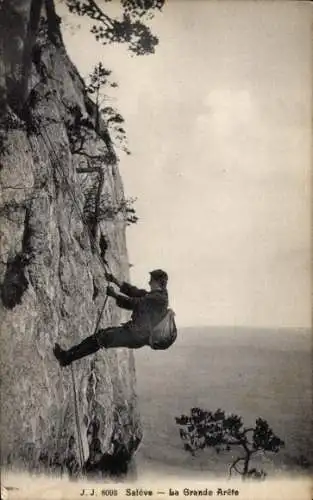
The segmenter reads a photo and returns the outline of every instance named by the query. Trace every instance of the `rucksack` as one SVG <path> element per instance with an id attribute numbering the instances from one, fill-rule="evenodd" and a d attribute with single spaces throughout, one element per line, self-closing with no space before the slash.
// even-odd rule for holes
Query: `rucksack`
<path id="1" fill-rule="evenodd" d="M 167 309 L 166 315 L 162 319 L 151 331 L 149 343 L 151 348 L 155 350 L 164 350 L 170 347 L 175 341 L 177 337 L 177 329 L 174 317 L 176 315 L 172 309 Z"/>

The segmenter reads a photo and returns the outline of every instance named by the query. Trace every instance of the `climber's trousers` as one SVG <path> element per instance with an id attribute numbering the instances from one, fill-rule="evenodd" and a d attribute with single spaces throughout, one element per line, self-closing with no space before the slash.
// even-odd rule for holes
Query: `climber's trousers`
<path id="1" fill-rule="evenodd" d="M 70 365 L 74 361 L 82 358 L 96 352 L 101 348 L 114 348 L 123 347 L 133 349 L 137 349 L 145 345 L 149 345 L 149 335 L 146 330 L 130 328 L 125 325 L 117 327 L 111 327 L 100 330 L 94 334 L 84 339 L 83 341 L 67 350 L 62 349 L 59 344 L 55 344 L 53 351 L 60 364 L 62 367 Z"/>
<path id="2" fill-rule="evenodd" d="M 132 349 L 137 349 L 149 344 L 149 332 L 144 330 L 136 330 L 132 328 L 127 327 L 127 324 L 122 326 L 115 327 L 111 327 L 104 329 L 98 330 L 95 336 L 99 346 L 102 348 L 113 348 L 124 347 Z"/>

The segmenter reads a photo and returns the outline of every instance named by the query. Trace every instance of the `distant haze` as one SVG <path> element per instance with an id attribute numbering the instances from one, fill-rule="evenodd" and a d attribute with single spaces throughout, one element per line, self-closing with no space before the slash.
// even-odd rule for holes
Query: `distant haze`
<path id="1" fill-rule="evenodd" d="M 171 0 L 152 22 L 152 28 L 161 40 L 154 56 L 131 58 L 125 47 L 101 46 L 88 31 L 88 20 L 70 16 L 63 5 L 60 11 L 66 23 L 80 22 L 80 30 L 65 29 L 65 40 L 69 53 L 84 76 L 100 61 L 111 70 L 120 88 L 110 91 L 113 102 L 125 118 L 131 156 L 121 156 L 120 166 L 127 196 L 139 197 L 136 206 L 140 222 L 127 231 L 132 281 L 146 286 L 148 271 L 156 267 L 163 267 L 169 272 L 171 301 L 180 325 L 211 325 L 216 324 L 270 326 L 310 326 L 310 173 L 312 66 L 311 40 L 312 8 L 309 2 L 221 2 Z"/>
<path id="2" fill-rule="evenodd" d="M 206 478 L 221 474 L 225 479 L 232 456 L 231 452 L 218 454 L 212 450 L 192 457 L 183 450 L 183 445 L 174 418 L 190 411 L 193 406 L 213 411 L 219 408 L 241 416 L 246 426 L 254 425 L 256 418 L 261 417 L 267 420 L 274 432 L 285 441 L 285 447 L 277 455 L 266 452 L 266 457 L 259 455 L 257 468 L 266 470 L 270 478 L 283 471 L 290 480 L 292 473 L 301 471 L 296 457 L 305 457 L 312 466 L 306 473 L 312 478 L 313 462 L 312 405 L 312 362 L 311 355 L 312 343 L 310 332 L 299 329 L 296 333 L 289 329 L 280 335 L 278 331 L 265 329 L 219 328 L 181 328 L 176 344 L 161 354 L 148 348 L 135 350 L 137 385 L 143 428 L 143 439 L 137 455 L 140 474 L 157 473 L 162 477 L 175 471 L 176 475 L 195 478 L 197 474 L 206 474 Z"/>

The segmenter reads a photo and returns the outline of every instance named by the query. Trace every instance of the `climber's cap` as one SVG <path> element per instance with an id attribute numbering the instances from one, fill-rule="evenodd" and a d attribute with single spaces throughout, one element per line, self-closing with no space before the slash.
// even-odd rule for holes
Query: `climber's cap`
<path id="1" fill-rule="evenodd" d="M 156 281 L 158 282 L 163 286 L 161 287 L 166 287 L 167 285 L 168 280 L 168 276 L 166 272 L 160 269 L 158 269 L 150 272 L 151 278 Z"/>

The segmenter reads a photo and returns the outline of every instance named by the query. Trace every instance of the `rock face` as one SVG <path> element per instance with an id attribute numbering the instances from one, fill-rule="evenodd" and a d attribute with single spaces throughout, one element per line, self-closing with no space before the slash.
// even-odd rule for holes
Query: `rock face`
<path id="1" fill-rule="evenodd" d="M 98 467 L 110 473 L 123 473 L 142 437 L 135 393 L 135 369 L 132 351 L 126 349 L 104 350 L 72 364 L 77 396 L 78 422 L 75 418 L 75 404 L 71 367 L 60 369 L 51 351 L 56 341 L 66 348 L 93 333 L 105 298 L 106 282 L 100 254 L 106 259 L 112 272 L 124 279 L 128 277 L 128 262 L 125 237 L 124 193 L 109 135 L 103 123 L 95 130 L 95 107 L 86 94 L 83 81 L 66 54 L 52 2 L 14 0 L 2 3 L 0 34 L 1 65 L 0 84 L 2 111 L 0 127 L 1 249 L 1 428 L 2 465 L 20 469 L 78 473 L 83 455 L 91 471 Z M 102 327 L 118 324 L 123 318 L 110 297 L 100 323 Z M 33 6 L 41 4 L 39 29 L 35 31 L 37 21 Z M 82 453 L 79 444 L 79 434 L 82 439 Z M 30 75 L 25 86 L 25 74 Z"/>

